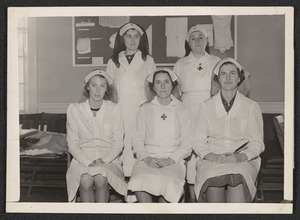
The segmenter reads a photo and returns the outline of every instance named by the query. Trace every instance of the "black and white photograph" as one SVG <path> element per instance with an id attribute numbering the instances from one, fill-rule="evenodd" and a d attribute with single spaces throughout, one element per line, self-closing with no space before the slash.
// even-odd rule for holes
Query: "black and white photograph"
<path id="1" fill-rule="evenodd" d="M 294 128 L 294 7 L 198 7 L 8 7 L 7 80 L 7 147 L 6 212 L 20 213 L 162 213 L 203 214 L 234 213 L 291 214 L 293 210 Z"/>

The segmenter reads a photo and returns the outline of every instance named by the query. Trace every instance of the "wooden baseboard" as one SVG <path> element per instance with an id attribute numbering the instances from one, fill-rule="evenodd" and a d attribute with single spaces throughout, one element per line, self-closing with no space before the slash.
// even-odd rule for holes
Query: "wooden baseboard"
<path id="1" fill-rule="evenodd" d="M 70 103 L 38 103 L 38 112 L 55 113 L 66 113 L 68 107 Z M 284 102 L 258 102 L 259 105 L 261 109 L 262 113 L 284 113 Z"/>
<path id="2" fill-rule="evenodd" d="M 70 104 L 71 103 L 38 103 L 38 111 L 39 113 L 43 112 L 48 113 L 66 113 L 67 111 L 67 109 Z"/>
<path id="3" fill-rule="evenodd" d="M 277 114 L 276 113 L 280 114 L 284 113 L 284 102 L 258 102 L 259 105 L 261 109 L 262 113 L 273 113 Z"/>

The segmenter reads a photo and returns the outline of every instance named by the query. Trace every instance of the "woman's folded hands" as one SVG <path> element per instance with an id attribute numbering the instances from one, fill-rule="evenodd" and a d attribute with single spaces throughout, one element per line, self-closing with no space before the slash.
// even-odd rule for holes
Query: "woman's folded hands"
<path id="1" fill-rule="evenodd" d="M 101 158 L 97 158 L 99 159 L 93 161 L 89 166 L 90 167 L 94 167 L 100 165 L 104 163 Z"/>
<path id="2" fill-rule="evenodd" d="M 151 157 L 147 157 L 142 160 L 150 167 L 155 168 L 160 168 L 168 166 L 175 164 L 175 162 L 170 158 L 157 158 Z"/>
<path id="3" fill-rule="evenodd" d="M 208 160 L 212 162 L 221 163 L 238 163 L 243 162 L 247 160 L 247 156 L 243 153 L 238 154 L 234 153 L 229 153 L 219 154 L 209 153 L 203 158 L 206 160 Z"/>

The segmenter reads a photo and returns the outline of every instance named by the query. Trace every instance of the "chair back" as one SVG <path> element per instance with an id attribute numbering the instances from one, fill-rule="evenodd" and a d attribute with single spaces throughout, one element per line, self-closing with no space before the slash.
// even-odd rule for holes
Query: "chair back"
<path id="1" fill-rule="evenodd" d="M 274 124 L 276 132 L 280 145 L 283 155 L 284 153 L 284 115 L 277 115 L 279 116 L 275 116 L 273 119 Z"/>
<path id="2" fill-rule="evenodd" d="M 40 113 L 36 113 L 38 114 L 20 114 L 19 117 L 19 124 L 22 125 L 22 129 L 33 129 L 42 130 L 41 124 L 42 120 L 42 114 Z"/>
<path id="3" fill-rule="evenodd" d="M 42 130 L 44 131 L 53 132 L 62 133 L 66 134 L 66 114 L 61 114 L 47 113 L 43 113 L 42 118 Z"/>

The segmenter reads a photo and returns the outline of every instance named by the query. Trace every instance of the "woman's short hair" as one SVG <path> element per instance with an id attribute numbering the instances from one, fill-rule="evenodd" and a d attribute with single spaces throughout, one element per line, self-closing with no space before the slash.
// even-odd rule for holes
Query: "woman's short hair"
<path id="1" fill-rule="evenodd" d="M 162 73 L 166 73 L 169 77 L 172 83 L 172 92 L 177 85 L 178 85 L 178 81 L 177 80 L 173 81 L 172 80 L 171 76 L 168 71 L 164 70 L 157 70 L 157 71 L 153 73 L 153 77 L 152 82 L 149 82 L 149 86 L 151 90 L 155 93 L 154 89 L 154 85 L 155 81 L 154 81 L 157 74 Z"/>
<path id="2" fill-rule="evenodd" d="M 243 69 L 240 70 L 239 68 L 236 68 L 240 79 L 240 82 L 236 85 L 238 86 L 245 80 L 245 76 L 244 76 L 245 74 Z M 235 64 L 229 61 L 226 62 L 225 62 L 220 66 L 219 70 L 220 70 L 222 66 L 230 64 L 236 66 Z M 215 74 L 214 76 L 214 80 L 218 82 L 219 82 L 219 76 Z"/>
<path id="3" fill-rule="evenodd" d="M 104 96 L 103 99 L 106 100 L 110 100 L 112 95 L 113 89 L 112 85 L 109 86 L 105 77 L 99 74 L 94 75 L 97 76 L 101 78 L 104 78 L 106 80 L 107 86 L 107 91 L 106 91 Z M 89 98 L 90 97 L 90 93 L 88 89 L 89 84 L 90 80 L 86 83 L 85 84 L 83 90 L 83 94 L 82 94 L 85 98 Z"/>
<path id="4" fill-rule="evenodd" d="M 119 30 L 116 36 L 114 45 L 113 54 L 111 58 L 115 64 L 119 69 L 120 65 L 119 58 L 119 53 L 126 50 L 125 42 L 124 41 L 124 37 L 128 31 L 132 29 L 128 29 L 121 37 L 120 34 L 120 30 L 124 25 L 119 29 Z M 141 28 L 144 33 L 142 34 L 144 35 L 140 35 L 140 40 L 138 48 L 141 51 L 142 55 L 142 59 L 145 61 L 147 59 L 147 55 L 149 55 L 149 47 L 148 38 L 146 32 L 143 27 L 139 26 L 141 25 L 136 24 L 137 26 Z M 137 29 L 131 28 L 135 30 Z"/>

